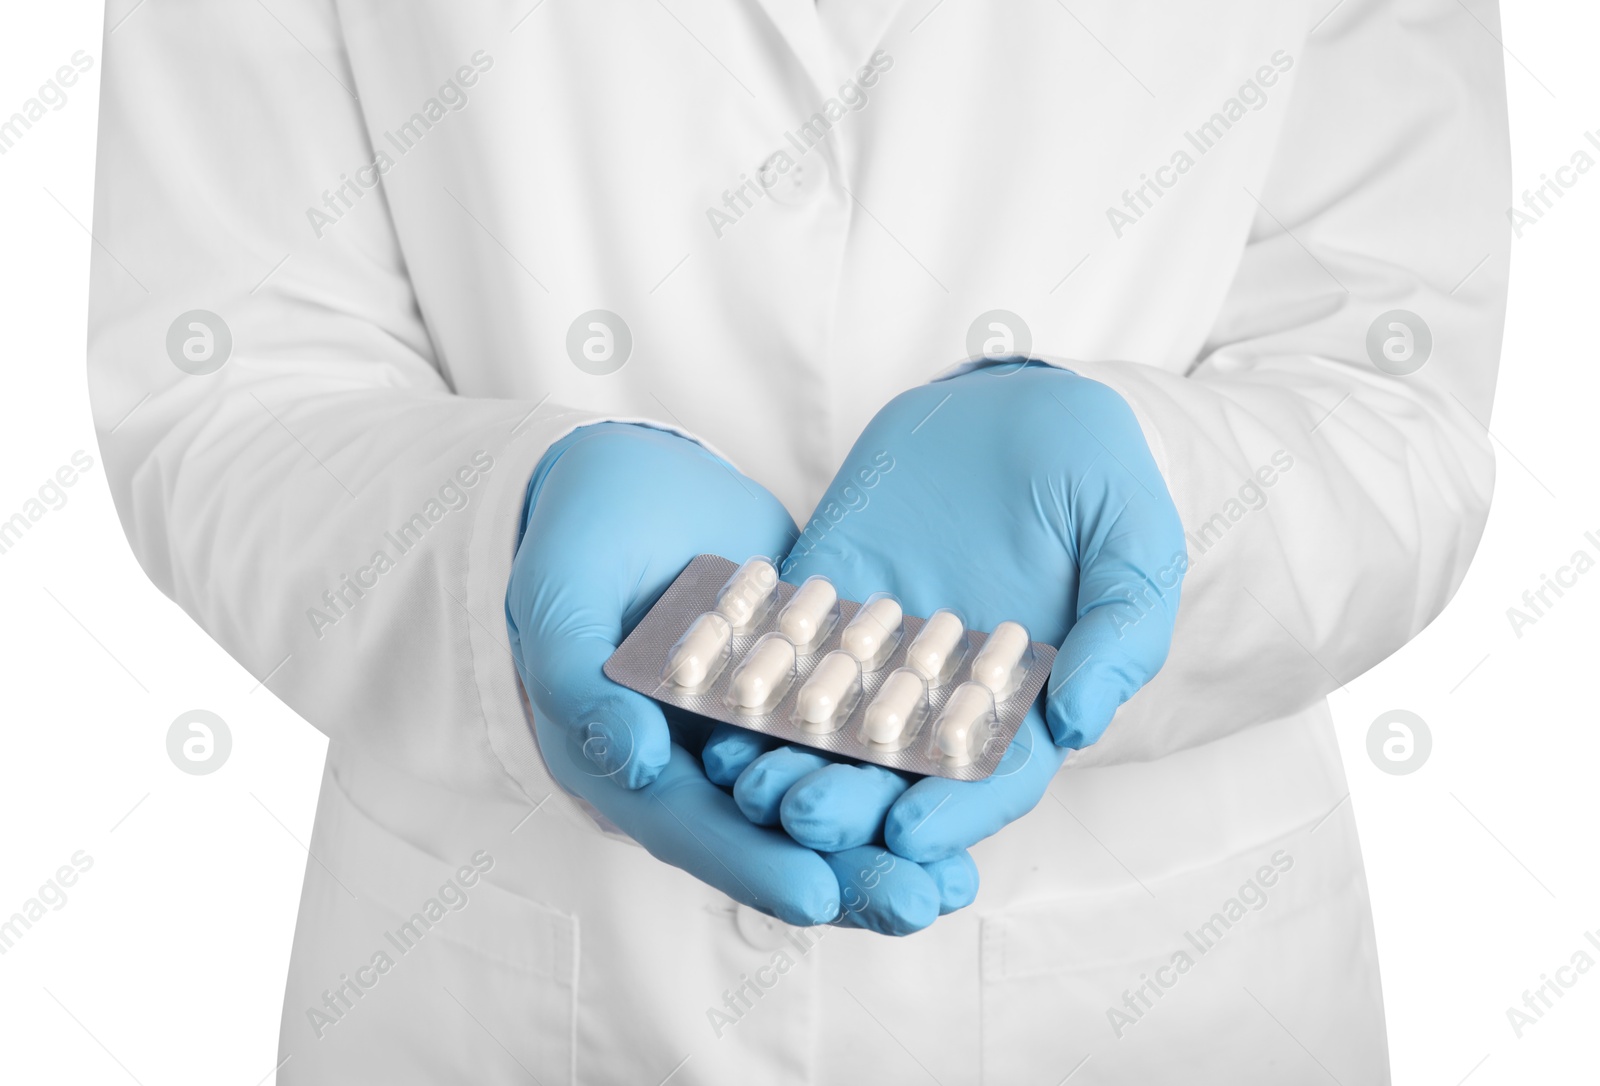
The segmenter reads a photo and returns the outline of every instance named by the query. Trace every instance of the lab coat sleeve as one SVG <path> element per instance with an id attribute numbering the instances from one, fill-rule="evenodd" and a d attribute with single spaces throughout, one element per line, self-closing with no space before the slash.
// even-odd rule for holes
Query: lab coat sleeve
<path id="1" fill-rule="evenodd" d="M 429 337 L 379 185 L 364 192 L 361 205 L 317 236 L 306 209 L 373 157 L 331 1 L 279 0 L 272 5 L 152 3 L 130 14 L 106 34 L 94 223 L 89 384 L 97 430 L 116 504 L 134 553 L 151 579 L 251 673 L 323 733 L 419 778 L 451 787 L 543 796 L 550 789 L 521 705 L 505 631 L 503 599 L 527 479 L 548 444 L 592 417 L 554 404 L 455 395 Z M 216 315 L 232 334 L 231 356 L 214 374 L 194 376 L 176 366 L 167 334 L 177 318 L 196 309 Z M 184 320 L 177 341 L 205 336 Z"/>
<path id="2" fill-rule="evenodd" d="M 1185 376 L 1130 363 L 1068 364 L 1118 390 L 1134 406 L 1187 530 L 1188 567 L 1170 657 L 1157 677 L 1125 705 L 1099 743 L 1073 757 L 1078 766 L 1148 760 L 1292 713 L 1331 693 L 1393 653 L 1440 613 L 1462 580 L 1484 527 L 1494 478 L 1489 419 L 1504 317 L 1509 256 L 1509 155 L 1503 69 L 1493 6 L 1475 16 L 1450 0 L 1348 0 L 1303 42 L 1278 147 L 1265 177 L 1239 194 L 1255 212 L 1238 271 L 1201 356 Z M 1419 372 L 1395 377 L 1374 363 L 1367 337 L 1375 319 L 1393 309 L 1416 314 L 1432 333 L 1431 355 Z M 1400 336 L 1385 320 L 1379 340 Z"/>

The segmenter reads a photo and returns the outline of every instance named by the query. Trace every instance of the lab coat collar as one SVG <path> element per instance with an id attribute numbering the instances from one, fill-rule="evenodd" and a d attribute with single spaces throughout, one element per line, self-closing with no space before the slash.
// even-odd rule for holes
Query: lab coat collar
<path id="1" fill-rule="evenodd" d="M 840 69 L 817 8 L 816 0 L 757 0 L 760 6 L 778 31 L 821 97 L 825 99 L 835 93 L 841 81 L 848 78 L 851 68 Z M 893 0 L 882 6 L 881 23 L 870 37 L 873 44 L 862 57 L 854 58 L 854 65 L 863 64 L 880 42 L 904 6 L 904 0 Z"/>
<path id="2" fill-rule="evenodd" d="M 827 93 L 826 89 L 834 82 L 828 44 L 814 0 L 757 0 L 760 6 L 778 31 L 817 90 Z"/>

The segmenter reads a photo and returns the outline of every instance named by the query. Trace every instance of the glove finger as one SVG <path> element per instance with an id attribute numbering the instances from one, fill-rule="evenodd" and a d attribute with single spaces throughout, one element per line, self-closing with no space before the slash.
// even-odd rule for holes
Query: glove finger
<path id="1" fill-rule="evenodd" d="M 767 752 L 777 749 L 781 744 L 780 740 L 730 724 L 720 723 L 712 731 L 702 749 L 701 756 L 707 777 L 720 786 L 732 787 L 741 773 L 753 762 Z"/>
<path id="2" fill-rule="evenodd" d="M 941 894 L 932 877 L 918 865 L 894 856 L 882 848 L 868 846 L 822 855 L 823 859 L 833 871 L 838 880 L 842 913 L 834 922 L 840 926 L 859 927 L 885 935 L 904 936 L 929 926 L 940 914 Z"/>
<path id="3" fill-rule="evenodd" d="M 736 806 L 732 797 L 705 777 L 697 758 L 681 747 L 671 748 L 667 765 L 650 785 L 630 790 L 611 778 L 586 774 L 578 759 L 549 724 L 537 723 L 542 747 L 548 742 L 553 753 L 545 755 L 552 774 L 660 860 L 682 870 L 740 902 L 794 925 L 805 926 L 831 922 L 840 912 L 839 879 L 819 854 L 795 843 L 782 832 L 753 825 Z"/>
<path id="4" fill-rule="evenodd" d="M 606 678 L 600 669 L 616 647 L 607 637 L 594 634 L 547 641 L 536 646 L 521 645 L 538 667 L 533 667 L 519 654 L 519 668 L 536 715 L 559 731 L 559 741 L 577 751 L 589 774 L 614 778 L 626 788 L 641 788 L 656 779 L 669 760 L 672 743 L 667 723 L 659 704 Z"/>
<path id="5" fill-rule="evenodd" d="M 1067 753 L 1052 743 L 1037 708 L 1028 715 L 993 776 L 975 781 L 959 781 L 929 776 L 912 785 L 888 812 L 884 830 L 886 845 L 897 854 L 922 864 L 945 860 L 989 837 L 1037 806 Z"/>
<path id="6" fill-rule="evenodd" d="M 733 789 L 733 796 L 741 811 L 756 825 L 777 826 L 780 820 L 780 808 L 785 796 L 797 782 L 830 763 L 820 754 L 791 747 L 782 747 L 759 756 L 739 775 Z"/>
<path id="7" fill-rule="evenodd" d="M 885 815 L 911 784 L 904 776 L 876 765 L 857 765 L 838 763 L 819 769 L 795 784 L 781 800 L 782 825 L 797 842 L 822 852 L 835 852 L 853 848 L 881 839 Z"/>
<path id="8" fill-rule="evenodd" d="M 1085 500 L 1078 531 L 1079 576 L 1076 615 L 1053 664 L 1048 688 L 1046 717 L 1055 743 L 1078 749 L 1099 739 L 1119 706 L 1153 677 L 1167 659 L 1188 557 L 1180 519 L 1149 454 L 1136 458 L 1124 454 L 1132 463 L 1108 462 L 1105 470 L 1118 476 L 1106 480 L 1099 502 Z"/>
<path id="9" fill-rule="evenodd" d="M 1052 665 L 1046 693 L 1047 717 L 1054 742 L 1072 750 L 1090 745 L 1102 736 L 1118 708 L 1154 676 L 1166 659 L 1172 635 L 1172 621 L 1153 615 L 1140 615 L 1136 605 L 1123 599 L 1096 605 L 1073 625 Z"/>
<path id="10" fill-rule="evenodd" d="M 967 851 L 963 850 L 948 858 L 922 865 L 934 882 L 940 893 L 940 916 L 968 907 L 975 900 L 979 886 L 979 876 L 976 864 Z"/>

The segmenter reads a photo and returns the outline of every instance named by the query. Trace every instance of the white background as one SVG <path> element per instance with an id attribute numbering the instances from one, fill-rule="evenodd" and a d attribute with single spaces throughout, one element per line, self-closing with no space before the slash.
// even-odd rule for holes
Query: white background
<path id="1" fill-rule="evenodd" d="M 90 73 L 0 160 L 0 334 L 6 353 L 0 408 L 0 521 L 15 513 L 79 449 L 96 464 L 0 562 L 0 665 L 4 748 L 0 750 L 0 917 L 11 914 L 80 849 L 94 865 L 0 961 L 0 1080 L 21 1082 L 258 1084 L 272 1075 L 283 986 L 325 742 L 152 588 L 132 558 L 109 498 L 86 402 L 84 336 L 102 14 L 97 3 L 59 1 L 0 9 L 0 115 L 9 115 L 80 48 L 95 59 Z M 1465 585 L 1443 616 L 1401 653 L 1332 696 L 1373 893 L 1396 1083 L 1502 1084 L 1596 1082 L 1600 966 L 1517 1038 L 1505 1012 L 1573 956 L 1600 927 L 1600 735 L 1595 678 L 1600 637 L 1600 568 L 1586 575 L 1518 638 L 1505 613 L 1581 548 L 1600 558 L 1600 493 L 1592 471 L 1600 440 L 1593 327 L 1599 307 L 1600 169 L 1594 170 L 1515 243 L 1509 319 L 1492 426 L 1500 472 L 1489 530 Z M 1522 0 L 1503 12 L 1516 192 L 1536 185 L 1600 134 L 1600 12 L 1578 0 Z M 166 731 L 177 715 L 200 707 L 222 715 L 233 735 L 232 757 L 212 776 L 181 774 L 166 755 Z M 1434 737 L 1431 758 L 1411 776 L 1380 773 L 1366 752 L 1368 726 L 1391 708 L 1420 713 Z M 134 8 L 133 0 L 113 0 L 113 24 Z"/>

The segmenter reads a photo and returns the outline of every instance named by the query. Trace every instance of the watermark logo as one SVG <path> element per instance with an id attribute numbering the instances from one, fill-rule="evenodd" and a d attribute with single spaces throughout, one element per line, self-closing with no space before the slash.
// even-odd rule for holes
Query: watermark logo
<path id="1" fill-rule="evenodd" d="M 417 110 L 393 130 L 385 130 L 371 160 L 356 168 L 353 175 L 341 173 L 339 184 L 330 190 L 323 190 L 321 206 L 307 206 L 305 214 L 314 235 L 319 240 L 397 165 L 397 156 L 405 156 L 452 113 L 462 111 L 469 103 L 468 88 L 474 87 L 481 75 L 493 67 L 496 59 L 483 50 L 477 50 Z"/>
<path id="2" fill-rule="evenodd" d="M 768 154 L 757 168 L 755 179 L 741 173 L 737 184 L 723 190 L 721 204 L 708 206 L 704 212 L 715 237 L 721 238 L 752 209 L 760 198 L 771 196 L 777 202 L 793 206 L 807 202 L 822 186 L 827 166 L 820 156 L 807 159 L 809 152 L 827 139 L 833 128 L 851 113 L 864 109 L 869 101 L 868 91 L 894 64 L 894 58 L 882 49 L 873 53 L 867 62 L 811 115 L 793 130 L 783 133 L 784 144 Z"/>
<path id="3" fill-rule="evenodd" d="M 232 352 L 233 338 L 229 327 L 222 317 L 208 310 L 196 309 L 180 314 L 170 325 L 166 335 L 166 349 L 169 358 L 177 368 L 190 375 L 203 376 L 216 372 L 226 363 Z"/>
<path id="4" fill-rule="evenodd" d="M 1508 1023 L 1519 1041 L 1527 1028 L 1539 1023 L 1548 1011 L 1584 976 L 1596 966 L 1595 958 L 1582 946 L 1570 955 L 1568 963 L 1555 969 L 1554 977 L 1541 973 L 1541 984 L 1531 990 L 1524 990 L 1521 1008 L 1514 1006 L 1508 1007 L 1505 1013 Z M 1600 932 L 1584 931 L 1583 937 L 1596 952 L 1600 952 Z"/>
<path id="5" fill-rule="evenodd" d="M 1140 984 L 1124 989 L 1122 1003 L 1105 1008 L 1105 1015 L 1115 1037 L 1119 1040 L 1152 1009 L 1161 998 L 1252 913 L 1262 911 L 1269 902 L 1268 890 L 1295 865 L 1294 857 L 1281 849 L 1270 854 L 1269 860 L 1209 917 L 1194 929 L 1183 933 L 1185 946 L 1173 952 L 1168 962 L 1140 976 Z"/>
<path id="6" fill-rule="evenodd" d="M 1596 160 L 1588 151 L 1581 147 L 1570 156 L 1569 162 L 1555 169 L 1553 179 L 1549 174 L 1541 173 L 1541 184 L 1533 189 L 1525 189 L 1522 194 L 1522 207 L 1511 206 L 1506 209 L 1506 216 L 1517 239 L 1521 240 L 1526 229 L 1542 220 L 1555 205 L 1556 200 L 1564 198 L 1567 191 L 1575 187 L 1580 179 L 1594 168 Z M 1600 133 L 1585 130 L 1583 137 L 1592 146 L 1600 152 Z"/>
<path id="7" fill-rule="evenodd" d="M 1250 514 L 1265 508 L 1269 501 L 1268 490 L 1294 467 L 1296 461 L 1286 449 L 1279 449 L 1272 454 L 1268 462 L 1261 465 L 1240 484 L 1234 497 L 1229 497 L 1218 511 L 1185 534 L 1195 561 L 1217 545 L 1228 532 Z"/>
<path id="8" fill-rule="evenodd" d="M 192 710 L 177 717 L 168 729 L 166 743 L 169 758 L 177 768 L 192 775 L 207 775 L 221 768 L 231 754 L 231 732 L 224 720 L 212 711 Z"/>
<path id="9" fill-rule="evenodd" d="M 857 469 L 849 480 L 839 487 L 836 496 L 830 496 L 825 499 L 799 536 L 783 563 L 783 571 L 788 574 L 796 561 L 810 555 L 829 533 L 850 514 L 865 509 L 870 502 L 870 490 L 876 487 L 895 466 L 895 459 L 886 451 L 879 451 L 873 455 L 869 463 Z"/>
<path id="10" fill-rule="evenodd" d="M 1525 629 L 1538 623 L 1566 595 L 1565 590 L 1576 588 L 1581 577 L 1597 566 L 1596 558 L 1586 548 L 1579 548 L 1572 553 L 1568 562 L 1556 567 L 1554 574 L 1541 573 L 1541 580 L 1538 586 L 1525 590 L 1521 598 L 1522 607 L 1508 607 L 1506 613 L 1511 630 L 1519 641 L 1524 635 Z M 1595 553 L 1600 554 L 1600 536 L 1593 531 L 1585 532 L 1584 541 L 1595 548 Z"/>
<path id="11" fill-rule="evenodd" d="M 69 502 L 66 490 L 76 484 L 81 475 L 94 467 L 94 460 L 83 450 L 77 450 L 71 456 L 68 463 L 63 464 L 37 488 L 36 497 L 30 497 L 23 502 L 19 511 L 0 521 L 0 554 L 6 554 L 16 547 L 23 537 L 48 513 L 62 508 Z"/>
<path id="12" fill-rule="evenodd" d="M 777 152 L 758 167 L 757 176 L 762 179 L 767 195 L 780 204 L 791 207 L 798 207 L 809 203 L 826 182 L 827 164 L 821 159 L 792 159 L 784 152 Z M 770 187 L 766 187 L 766 179 L 771 179 Z"/>
<path id="13" fill-rule="evenodd" d="M 8 954 L 31 928 L 52 911 L 60 911 L 68 903 L 66 889 L 74 886 L 79 877 L 93 866 L 94 858 L 82 850 L 77 850 L 70 858 L 70 865 L 61 865 L 52 877 L 39 887 L 38 891 L 24 902 L 21 907 L 7 918 L 0 919 L 0 955 Z"/>
<path id="14" fill-rule="evenodd" d="M 708 1006 L 705 1013 L 714 1037 L 720 1039 L 726 1030 L 740 1022 L 746 1014 L 794 968 L 826 934 L 827 928 L 795 929 L 785 934 L 785 939 L 793 948 L 780 947 L 774 952 L 770 961 L 754 970 L 754 976 L 741 972 L 739 984 L 722 991 L 722 1004 Z"/>
<path id="15" fill-rule="evenodd" d="M 495 865 L 495 858 L 484 849 L 473 853 L 468 864 L 464 864 L 415 912 L 405 919 L 392 931 L 383 931 L 383 938 L 394 953 L 382 946 L 372 952 L 363 964 L 352 970 L 353 976 L 341 972 L 338 984 L 322 992 L 322 1004 L 305 1007 L 305 1016 L 316 1039 L 321 1040 L 332 1026 L 338 1023 L 407 955 L 416 948 L 450 915 L 466 908 L 472 898 L 469 892 Z"/>
<path id="16" fill-rule="evenodd" d="M 383 545 L 374 551 L 366 564 L 344 574 L 334 586 L 324 591 L 317 606 L 307 608 L 306 617 L 316 639 L 321 640 L 328 628 L 334 626 L 356 609 L 369 592 L 376 588 L 384 575 L 395 569 L 403 558 L 422 545 L 428 533 L 448 515 L 466 508 L 470 503 L 469 491 L 494 468 L 495 462 L 487 452 L 481 450 L 473 453 L 469 463 L 461 465 L 424 505 L 407 520 L 383 535 Z"/>
<path id="17" fill-rule="evenodd" d="M 609 728 L 598 722 L 591 722 L 578 728 L 566 730 L 566 741 L 572 765 L 581 772 L 591 777 L 611 777 L 627 768 L 631 762 L 634 744 L 631 726 L 624 720 L 619 719 Z"/>
<path id="18" fill-rule="evenodd" d="M 995 360 L 1030 356 L 1032 345 L 1031 331 L 1022 317 L 1008 310 L 996 309 L 980 314 L 969 326 L 966 339 L 967 356 L 971 360 Z"/>
<path id="19" fill-rule="evenodd" d="M 1193 130 L 1183 132 L 1184 144 L 1170 154 L 1168 161 L 1148 173 L 1141 173 L 1139 184 L 1122 192 L 1121 206 L 1106 207 L 1105 214 L 1109 225 L 1118 240 L 1150 211 L 1163 196 L 1197 165 L 1199 159 L 1212 151 L 1235 125 L 1252 112 L 1265 108 L 1269 99 L 1267 88 L 1275 86 L 1281 75 L 1293 68 L 1294 58 L 1283 49 L 1271 54 L 1270 64 L 1264 64 L 1214 113 Z"/>
<path id="20" fill-rule="evenodd" d="M 82 49 L 71 54 L 70 65 L 61 65 L 52 77 L 40 86 L 36 94 L 25 100 L 20 109 L 7 117 L 0 117 L 0 156 L 8 153 L 35 124 L 47 116 L 47 111 L 58 112 L 68 104 L 67 88 L 74 86 L 82 73 L 86 73 L 94 64 L 93 58 Z"/>
<path id="21" fill-rule="evenodd" d="M 1420 316 L 1408 310 L 1396 309 L 1381 313 L 1369 327 L 1366 337 L 1366 347 L 1369 358 L 1377 369 L 1393 376 L 1409 376 L 1422 368 L 1431 356 L 1433 340 L 1430 328 Z"/>
<path id="22" fill-rule="evenodd" d="M 577 368 L 590 375 L 605 376 L 616 372 L 624 366 L 631 354 L 633 339 L 630 328 L 620 315 L 604 309 L 594 309 L 581 314 L 573 320 L 566 334 L 566 349 L 569 358 Z"/>
<path id="23" fill-rule="evenodd" d="M 1378 716 L 1370 725 L 1367 735 L 1367 749 L 1370 759 L 1377 768 L 1391 775 L 1407 775 L 1420 769 L 1427 762 L 1432 746 L 1431 732 L 1425 721 L 1416 713 L 1405 710 L 1392 710 Z"/>

